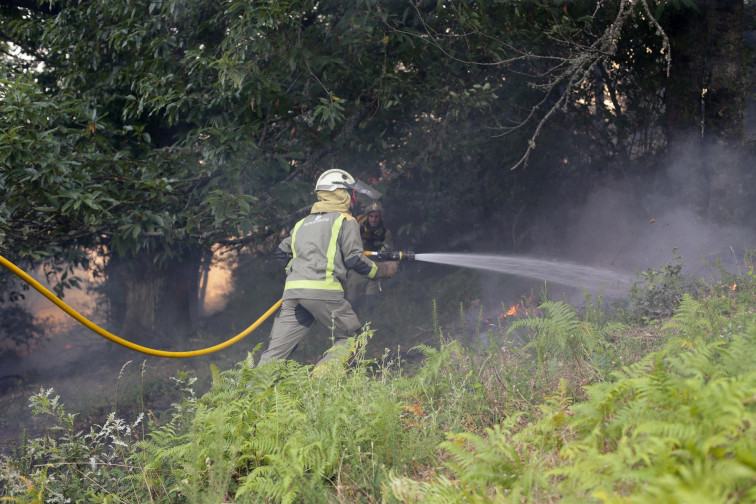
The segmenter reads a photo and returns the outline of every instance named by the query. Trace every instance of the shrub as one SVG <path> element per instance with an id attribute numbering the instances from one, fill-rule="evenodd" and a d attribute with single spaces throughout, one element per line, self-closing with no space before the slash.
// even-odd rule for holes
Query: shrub
<path id="1" fill-rule="evenodd" d="M 641 279 L 632 284 L 628 299 L 628 312 L 633 320 L 642 321 L 648 321 L 672 315 L 677 308 L 685 293 L 696 295 L 701 287 L 701 282 L 693 278 L 687 279 L 683 276 L 683 264 L 679 256 L 671 263 L 667 263 L 658 268 L 649 268 L 640 274 Z"/>

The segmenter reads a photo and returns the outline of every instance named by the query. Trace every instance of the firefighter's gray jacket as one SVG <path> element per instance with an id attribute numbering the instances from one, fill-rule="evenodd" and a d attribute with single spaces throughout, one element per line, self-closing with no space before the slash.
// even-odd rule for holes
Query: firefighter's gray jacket
<path id="1" fill-rule="evenodd" d="M 276 258 L 285 263 L 287 277 L 282 299 L 320 299 L 329 300 L 343 299 L 347 273 L 349 269 L 373 279 L 379 271 L 379 266 L 364 255 L 359 224 L 350 213 L 335 212 L 312 213 L 297 223 L 294 227 L 290 236 L 283 240 L 276 251 Z"/>

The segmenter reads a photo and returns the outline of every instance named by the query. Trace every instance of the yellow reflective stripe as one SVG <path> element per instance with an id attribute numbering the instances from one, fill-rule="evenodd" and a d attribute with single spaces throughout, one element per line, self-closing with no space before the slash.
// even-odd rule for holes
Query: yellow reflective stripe
<path id="1" fill-rule="evenodd" d="M 340 282 L 328 281 L 305 280 L 286 281 L 284 290 L 297 289 L 333 290 L 338 290 L 343 291 L 343 288 Z"/>
<path id="2" fill-rule="evenodd" d="M 338 245 L 337 241 L 339 232 L 345 218 L 343 213 L 334 220 L 326 256 L 327 260 L 325 282 L 334 282 L 333 273 L 336 253 Z"/>
<path id="3" fill-rule="evenodd" d="M 377 263 L 374 262 L 370 272 L 368 273 L 367 277 L 370 279 L 374 278 L 378 270 L 378 268 Z"/>
<path id="4" fill-rule="evenodd" d="M 296 234 L 299 229 L 305 220 L 303 219 L 296 223 L 296 224 L 292 231 L 291 240 L 292 259 L 296 257 L 296 253 L 294 245 Z"/>
<path id="5" fill-rule="evenodd" d="M 305 219 L 303 219 L 296 223 L 296 224 L 292 231 L 291 237 L 291 241 L 290 248 L 291 246 L 292 257 L 288 263 L 287 264 L 285 269 L 288 269 L 289 266 L 296 256 L 296 252 L 294 246 L 295 237 L 298 230 L 302 224 L 304 220 Z"/>

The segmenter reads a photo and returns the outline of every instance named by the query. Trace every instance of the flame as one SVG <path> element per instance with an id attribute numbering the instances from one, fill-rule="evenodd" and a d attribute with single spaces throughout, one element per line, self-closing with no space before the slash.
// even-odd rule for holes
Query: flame
<path id="1" fill-rule="evenodd" d="M 731 290 L 734 291 L 736 290 L 737 284 L 738 283 L 734 282 L 733 283 L 731 287 Z"/>
<path id="2" fill-rule="evenodd" d="M 510 316 L 514 316 L 517 315 L 517 305 L 512 305 L 508 310 L 506 313 L 502 313 L 499 317 L 500 321 L 503 318 Z"/>

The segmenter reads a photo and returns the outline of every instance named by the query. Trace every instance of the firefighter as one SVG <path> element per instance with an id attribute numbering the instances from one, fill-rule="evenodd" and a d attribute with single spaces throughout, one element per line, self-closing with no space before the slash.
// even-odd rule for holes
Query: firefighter
<path id="1" fill-rule="evenodd" d="M 364 250 L 376 252 L 393 249 L 393 239 L 391 233 L 386 227 L 383 220 L 383 208 L 378 201 L 373 201 L 365 207 L 363 213 L 356 218 L 360 226 L 360 233 Z M 368 315 L 372 315 L 376 300 L 382 288 L 380 280 L 370 279 L 351 270 L 347 273 L 346 298 L 357 313 Z"/>
<path id="2" fill-rule="evenodd" d="M 286 279 L 281 308 L 274 321 L 267 350 L 262 354 L 258 365 L 273 359 L 287 359 L 316 321 L 332 331 L 335 345 L 343 344 L 350 337 L 358 333 L 362 326 L 351 306 L 345 299 L 344 287 L 348 270 L 371 279 L 392 277 L 398 270 L 398 261 L 375 263 L 364 255 L 358 222 L 349 212 L 356 191 L 375 197 L 377 193 L 341 169 L 329 169 L 320 176 L 315 187 L 318 201 L 314 204 L 309 215 L 295 224 L 290 235 L 282 241 L 276 252 L 276 258 L 285 265 Z M 331 358 L 327 352 L 319 364 Z"/>

